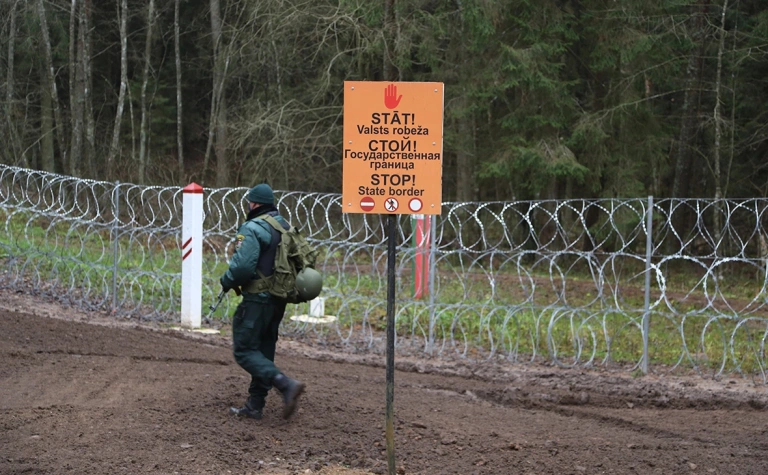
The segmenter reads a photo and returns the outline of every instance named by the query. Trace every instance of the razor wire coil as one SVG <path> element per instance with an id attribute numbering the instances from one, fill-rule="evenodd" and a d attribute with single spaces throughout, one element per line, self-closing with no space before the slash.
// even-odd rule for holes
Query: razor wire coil
<path id="1" fill-rule="evenodd" d="M 736 371 L 766 382 L 766 341 L 768 337 L 768 246 L 765 220 L 768 198 L 740 199 L 665 199 L 654 202 L 650 211 L 646 199 L 560 200 L 444 203 L 434 226 L 434 246 L 427 249 L 414 245 L 416 228 L 407 214 L 398 216 L 396 280 L 398 349 L 480 360 L 496 358 L 519 362 L 545 360 L 561 366 L 620 365 L 629 372 L 639 368 L 644 315 L 651 318 L 652 363 L 669 371 L 688 367 L 713 376 Z M 0 237 L 1 286 L 29 290 L 86 310 L 112 311 L 117 317 L 178 322 L 180 308 L 182 188 L 93 181 L 0 164 L 0 212 L 5 225 Z M 339 194 L 276 191 L 278 209 L 322 251 L 318 267 L 325 274 L 324 306 L 338 318 L 332 326 L 286 320 L 286 330 L 321 343 L 355 349 L 382 348 L 387 276 L 387 237 L 385 221 L 381 215 L 343 213 Z M 234 250 L 234 236 L 245 215 L 247 188 L 204 188 L 204 303 L 216 300 L 218 280 Z M 416 257 L 434 269 L 428 290 L 424 281 L 420 298 L 414 295 Z M 217 318 L 227 320 L 237 302 L 228 296 L 217 311 Z M 647 215 L 651 211 L 651 262 L 646 262 Z M 290 306 L 290 314 L 306 313 L 306 305 Z M 647 271 L 652 275 L 649 289 L 643 282 Z M 646 309 L 642 297 L 646 291 L 651 296 Z"/>

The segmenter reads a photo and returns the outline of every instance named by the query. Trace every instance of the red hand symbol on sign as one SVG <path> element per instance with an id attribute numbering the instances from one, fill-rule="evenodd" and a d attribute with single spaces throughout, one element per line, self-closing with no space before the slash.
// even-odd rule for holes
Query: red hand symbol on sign
<path id="1" fill-rule="evenodd" d="M 386 108 L 392 109 L 396 108 L 399 104 L 402 97 L 402 93 L 398 98 L 397 93 L 397 86 L 393 84 L 389 84 L 385 89 L 384 100 Z"/>

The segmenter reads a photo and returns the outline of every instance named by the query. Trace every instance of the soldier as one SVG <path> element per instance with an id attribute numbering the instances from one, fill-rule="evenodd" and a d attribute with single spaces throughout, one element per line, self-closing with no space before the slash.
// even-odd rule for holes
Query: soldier
<path id="1" fill-rule="evenodd" d="M 299 397 L 304 393 L 305 385 L 284 375 L 274 363 L 279 326 L 285 312 L 286 302 L 273 296 L 268 292 L 254 288 L 254 283 L 262 277 L 272 276 L 277 247 L 282 235 L 263 219 L 256 218 L 268 213 L 287 229 L 289 225 L 275 207 L 273 190 L 266 184 L 259 184 L 249 190 L 247 197 L 249 210 L 246 222 L 238 229 L 234 254 L 230 261 L 229 268 L 220 279 L 223 291 L 227 293 L 231 289 L 242 293 L 242 300 L 235 312 L 232 325 L 234 358 L 238 364 L 251 375 L 248 399 L 242 408 L 230 408 L 230 414 L 261 420 L 267 394 L 273 386 L 281 392 L 284 402 L 283 418 L 287 419 L 296 411 Z"/>

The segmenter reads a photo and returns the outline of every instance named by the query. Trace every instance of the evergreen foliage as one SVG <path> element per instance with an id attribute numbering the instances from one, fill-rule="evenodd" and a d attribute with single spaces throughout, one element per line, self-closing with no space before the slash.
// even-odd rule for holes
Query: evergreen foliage
<path id="1" fill-rule="evenodd" d="M 75 170 L 85 178 L 182 185 L 194 180 L 205 185 L 247 186 L 267 180 L 276 188 L 332 192 L 341 190 L 342 84 L 344 80 L 383 80 L 385 56 L 392 62 L 399 80 L 445 82 L 444 199 L 448 201 L 656 196 L 661 197 L 714 197 L 718 185 L 726 198 L 768 195 L 768 106 L 768 4 L 758 0 L 661 0 L 653 2 L 642 0 L 394 0 L 395 31 L 384 31 L 384 0 L 324 0 L 297 2 L 281 0 L 181 0 L 179 20 L 183 164 L 178 162 L 174 36 L 174 2 L 156 2 L 152 18 L 148 17 L 149 0 L 127 0 L 127 92 L 114 167 L 105 165 L 116 120 L 121 73 L 120 0 L 8 0 L 0 3 L 0 98 L 6 118 L 0 122 L 1 162 L 65 173 Z M 139 171 L 142 73 L 148 63 L 146 171 Z M 214 3 L 220 11 L 222 27 L 215 62 L 211 14 Z M 52 99 L 45 50 L 50 47 L 58 97 Z M 49 46 L 41 32 L 41 13 L 47 21 Z M 145 34 L 151 20 L 153 33 L 147 46 Z M 215 78 L 221 78 L 219 91 L 214 90 Z"/>

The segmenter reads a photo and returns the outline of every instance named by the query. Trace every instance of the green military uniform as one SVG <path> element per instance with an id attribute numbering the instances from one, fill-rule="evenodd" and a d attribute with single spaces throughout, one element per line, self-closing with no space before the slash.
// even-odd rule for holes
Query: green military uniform
<path id="1" fill-rule="evenodd" d="M 289 417 L 295 409 L 298 397 L 303 391 L 303 385 L 283 375 L 274 363 L 279 326 L 284 316 L 286 303 L 266 292 L 249 292 L 248 288 L 262 276 L 271 276 L 276 250 L 281 237 L 267 222 L 256 217 L 269 213 L 287 227 L 288 223 L 278 215 L 273 203 L 272 190 L 265 184 L 255 186 L 249 193 L 248 201 L 262 205 L 251 210 L 246 221 L 238 230 L 236 238 L 236 250 L 230 261 L 228 269 L 220 279 L 223 290 L 242 288 L 242 300 L 235 312 L 232 325 L 233 337 L 233 352 L 236 362 L 251 375 L 248 400 L 244 408 L 232 409 L 232 413 L 260 419 L 268 391 L 275 385 L 282 393 L 286 404 L 283 417 Z"/>
<path id="2" fill-rule="evenodd" d="M 253 294 L 243 290 L 243 299 L 236 310 L 233 321 L 233 335 L 234 355 L 236 362 L 252 376 L 249 395 L 263 407 L 265 397 L 272 386 L 270 381 L 280 373 L 274 362 L 279 326 L 284 314 L 286 304 L 275 299 L 267 292 Z M 270 248 L 272 237 L 269 224 L 259 218 L 245 222 L 238 231 L 237 244 L 238 248 L 230 261 L 230 266 L 221 279 L 222 286 L 227 288 L 246 287 L 254 280 L 258 279 L 256 272 L 257 264 L 262 251 Z"/>

